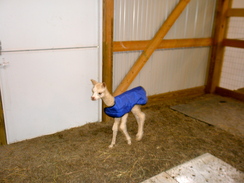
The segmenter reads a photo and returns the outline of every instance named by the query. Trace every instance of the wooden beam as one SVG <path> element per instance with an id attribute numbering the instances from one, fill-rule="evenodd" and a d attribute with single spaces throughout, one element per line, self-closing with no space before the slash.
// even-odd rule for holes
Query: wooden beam
<path id="1" fill-rule="evenodd" d="M 236 9 L 232 8 L 234 9 L 230 9 L 227 11 L 227 15 L 225 16 L 230 17 L 244 17 L 244 9 L 242 9 L 234 8 Z"/>
<path id="2" fill-rule="evenodd" d="M 207 82 L 206 91 L 208 93 L 213 93 L 219 84 L 221 73 L 223 61 L 224 47 L 222 43 L 226 35 L 227 20 L 226 15 L 229 8 L 231 4 L 231 0 L 218 0 L 217 3 L 216 11 L 217 13 L 215 21 L 215 28 L 213 38 L 214 38 L 210 62 L 209 71 Z"/>
<path id="3" fill-rule="evenodd" d="M 4 116 L 2 102 L 2 98 L 0 93 L 0 145 L 6 145 L 7 143 L 6 134 L 5 125 Z"/>
<path id="4" fill-rule="evenodd" d="M 102 69 L 103 71 L 102 76 L 102 80 L 107 83 L 106 84 L 109 91 L 112 91 L 112 82 L 113 72 L 112 74 L 113 68 L 113 25 L 114 17 L 113 19 L 114 13 L 114 0 L 103 0 L 103 64 Z M 108 121 L 110 118 L 103 112 L 102 116 L 102 120 L 104 121 Z M 103 109 L 105 107 L 104 102 L 102 105 Z"/>
<path id="5" fill-rule="evenodd" d="M 215 93 L 222 96 L 229 97 L 239 100 L 244 102 L 244 93 L 238 91 L 234 91 L 227 89 L 219 87 L 216 87 Z"/>
<path id="6" fill-rule="evenodd" d="M 191 0 L 181 0 L 173 11 L 167 19 L 163 24 L 152 40 L 149 43 L 147 47 L 140 56 L 127 74 L 118 87 L 115 91 L 114 94 L 115 96 L 120 94 L 127 90 L 127 89 L 137 75 L 146 63 L 152 54 L 161 42 L 161 41 L 165 36 L 172 26 L 177 19 L 185 8 L 189 2 Z"/>
<path id="7" fill-rule="evenodd" d="M 148 97 L 148 104 L 164 100 L 176 98 L 191 97 L 201 96 L 201 95 L 205 94 L 205 86 L 200 86 L 198 87 L 197 87 L 186 89 L 174 91 L 160 94 L 149 96 Z"/>
<path id="8" fill-rule="evenodd" d="M 230 39 L 224 39 L 223 42 L 223 46 L 233 47 L 238 48 L 244 48 L 244 40 Z"/>
<path id="9" fill-rule="evenodd" d="M 161 42 L 156 49 L 163 49 L 178 48 L 193 47 L 197 47 L 212 46 L 212 42 L 213 42 L 212 38 L 197 38 L 195 39 L 180 39 L 162 40 Z M 113 51 L 115 52 L 130 51 L 145 50 L 150 41 L 148 40 L 144 40 L 146 41 L 118 41 L 113 43 Z"/>

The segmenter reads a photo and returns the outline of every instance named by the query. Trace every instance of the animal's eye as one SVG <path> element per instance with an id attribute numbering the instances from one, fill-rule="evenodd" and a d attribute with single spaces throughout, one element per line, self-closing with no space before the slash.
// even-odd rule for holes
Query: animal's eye
<path id="1" fill-rule="evenodd" d="M 101 95 L 103 93 L 98 93 L 98 95 Z"/>

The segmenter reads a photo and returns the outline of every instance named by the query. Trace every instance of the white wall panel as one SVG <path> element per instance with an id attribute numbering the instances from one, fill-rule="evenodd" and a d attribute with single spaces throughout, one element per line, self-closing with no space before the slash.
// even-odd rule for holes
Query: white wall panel
<path id="1" fill-rule="evenodd" d="M 176 49 L 162 50 L 155 51 L 140 73 L 135 79 L 129 88 L 139 85 L 142 85 L 147 89 L 148 95 L 152 95 L 172 91 L 184 89 L 204 85 L 206 81 L 206 77 L 209 57 L 209 47 L 205 47 L 201 48 Z M 167 18 L 175 7 L 179 2 L 179 0 L 115 0 L 114 27 L 114 41 L 151 40 L 162 24 Z M 187 7 L 182 13 L 165 37 L 165 39 L 192 38 L 206 38 L 211 37 L 215 10 L 216 0 L 191 0 Z M 140 55 L 141 51 L 134 51 L 132 52 L 120 52 L 114 53 L 113 84 L 113 90 L 115 90 L 130 68 Z"/>
<path id="2" fill-rule="evenodd" d="M 0 23 L 2 27 L 0 38 L 5 50 L 37 49 L 44 48 L 58 48 L 90 46 L 96 46 L 97 40 L 99 39 L 97 34 L 87 34 L 87 32 L 97 30 L 97 24 L 95 23 L 99 17 L 94 11 L 98 9 L 97 5 L 99 1 L 73 0 L 72 1 L 66 0 L 59 1 L 51 0 L 43 2 L 44 1 L 34 1 L 26 0 L 18 1 L 10 0 L 12 1 L 2 0 L 1 3 L 1 8 L 0 17 L 1 15 Z M 72 36 L 74 35 L 86 35 L 86 39 L 82 38 L 85 36 Z M 80 24 L 77 24 L 77 19 L 80 19 Z M 16 31 L 15 27 L 19 27 Z M 89 20 L 86 18 L 89 17 Z"/>
<path id="3" fill-rule="evenodd" d="M 13 143 L 19 141 L 53 133 L 74 127 L 80 126 L 90 122 L 101 121 L 101 101 L 94 102 L 90 100 L 92 84 L 90 78 L 100 80 L 101 76 L 102 16 L 102 0 L 91 1 L 83 0 L 61 0 L 63 1 L 49 0 L 36 1 L 30 0 L 0 0 L 0 38 L 2 49 L 0 56 L 0 86 L 6 131 L 7 143 Z M 8 64 L 3 67 L 3 63 Z"/>
<path id="4" fill-rule="evenodd" d="M 162 24 L 170 14 L 177 4 L 178 4 L 179 0 L 115 0 L 114 29 L 114 40 L 117 41 L 140 40 L 148 40 L 152 38 L 155 34 Z M 195 38 L 210 37 L 212 32 L 212 27 L 216 0 L 191 0 L 186 8 L 166 36 L 165 39 L 186 38 Z"/>
<path id="5" fill-rule="evenodd" d="M 185 89 L 204 85 L 206 81 L 206 78 L 208 67 L 209 48 L 195 48 L 179 49 L 159 50 L 155 52 L 135 79 L 129 88 L 132 88 L 136 86 L 141 85 L 147 90 L 147 94 L 150 95 L 158 94 L 173 91 Z M 114 65 L 116 65 L 114 72 L 114 80 L 113 85 L 115 90 L 120 81 L 121 81 L 140 53 L 140 51 L 135 52 L 128 52 L 126 55 L 122 53 L 115 53 L 114 58 Z"/>

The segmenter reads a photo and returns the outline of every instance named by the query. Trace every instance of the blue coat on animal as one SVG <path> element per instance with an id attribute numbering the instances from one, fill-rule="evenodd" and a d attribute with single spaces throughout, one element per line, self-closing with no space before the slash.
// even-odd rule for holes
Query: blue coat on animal
<path id="1" fill-rule="evenodd" d="M 119 118 L 123 116 L 125 114 L 131 111 L 132 108 L 136 105 L 142 105 L 146 104 L 148 99 L 147 100 L 146 92 L 143 87 L 139 86 L 123 93 L 122 94 L 115 97 L 115 103 L 112 107 L 108 107 L 104 108 L 104 111 L 108 116 L 113 117 Z"/>

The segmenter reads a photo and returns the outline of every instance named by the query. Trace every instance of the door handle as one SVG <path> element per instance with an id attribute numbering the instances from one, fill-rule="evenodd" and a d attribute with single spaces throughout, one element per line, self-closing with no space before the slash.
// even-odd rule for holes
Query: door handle
<path id="1" fill-rule="evenodd" d="M 4 57 L 3 59 L 2 57 L 2 62 L 0 62 L 0 68 L 5 68 L 8 64 L 9 66 L 9 62 L 5 61 Z"/>
<path id="2" fill-rule="evenodd" d="M 9 63 L 10 62 L 2 62 L 4 63 L 0 63 L 0 67 L 2 68 L 6 67 Z"/>

